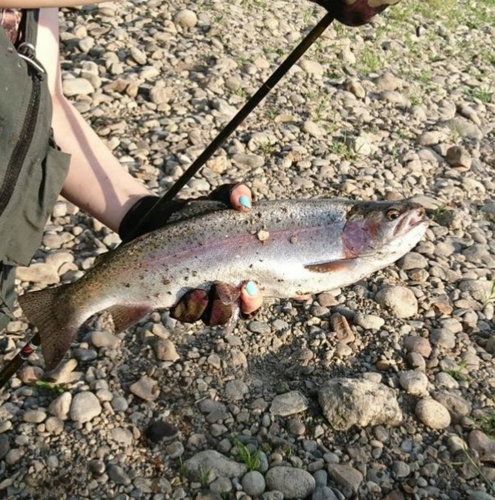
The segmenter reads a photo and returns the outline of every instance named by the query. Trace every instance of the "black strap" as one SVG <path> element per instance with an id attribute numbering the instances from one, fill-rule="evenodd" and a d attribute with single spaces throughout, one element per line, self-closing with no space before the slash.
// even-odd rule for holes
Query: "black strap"
<path id="1" fill-rule="evenodd" d="M 20 32 L 17 41 L 17 45 L 24 43 L 30 44 L 34 47 L 36 47 L 36 42 L 38 26 L 39 16 L 39 9 L 24 9 L 22 12 L 22 17 L 20 27 Z"/>

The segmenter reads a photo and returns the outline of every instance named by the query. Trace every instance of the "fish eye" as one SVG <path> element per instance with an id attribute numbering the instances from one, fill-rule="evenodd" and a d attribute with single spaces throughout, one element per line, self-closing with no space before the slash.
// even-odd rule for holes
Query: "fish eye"
<path id="1" fill-rule="evenodd" d="M 396 220 L 400 215 L 400 211 L 397 209 L 391 208 L 393 209 L 389 209 L 386 213 L 386 218 L 390 221 Z"/>

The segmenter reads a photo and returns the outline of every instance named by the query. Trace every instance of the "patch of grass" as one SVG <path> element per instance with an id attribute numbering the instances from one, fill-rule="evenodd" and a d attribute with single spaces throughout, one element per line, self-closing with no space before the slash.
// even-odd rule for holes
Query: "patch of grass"
<path id="1" fill-rule="evenodd" d="M 495 4 L 493 0 L 486 0 L 479 2 L 471 1 L 467 2 L 467 16 L 468 18 L 466 24 L 472 29 L 478 29 L 483 26 L 487 25 L 492 26 L 495 24 Z"/>
<path id="2" fill-rule="evenodd" d="M 249 471 L 259 470 L 260 467 L 259 450 L 257 450 L 254 452 L 250 452 L 248 448 L 244 444 L 238 440 L 236 440 L 235 445 L 238 452 L 243 461 L 248 468 Z"/>
<path id="3" fill-rule="evenodd" d="M 268 4 L 267 0 L 242 0 L 240 4 L 248 10 L 251 10 L 256 9 L 263 10 L 267 8 Z"/>
<path id="4" fill-rule="evenodd" d="M 312 90 L 306 92 L 306 97 L 308 101 L 312 101 L 318 99 L 320 95 L 320 93 L 316 91 Z"/>
<path id="5" fill-rule="evenodd" d="M 481 416 L 474 420 L 476 428 L 482 430 L 486 434 L 495 437 L 495 413 L 490 411 L 487 415 Z"/>
<path id="6" fill-rule="evenodd" d="M 200 483 L 202 488 L 205 489 L 207 488 L 209 484 L 210 472 L 209 470 L 201 470 L 200 473 Z"/>
<path id="7" fill-rule="evenodd" d="M 460 126 L 456 123 L 452 122 L 449 127 L 450 129 L 450 137 L 449 137 L 452 142 L 457 143 L 462 136 L 462 130 Z"/>
<path id="8" fill-rule="evenodd" d="M 267 0 L 251 0 L 254 4 L 254 6 L 259 8 L 262 9 L 266 9 L 268 5 L 268 4 Z"/>
<path id="9" fill-rule="evenodd" d="M 452 466 L 461 466 L 467 464 L 471 465 L 478 473 L 479 475 L 485 483 L 489 492 L 495 492 L 495 488 L 492 482 L 487 478 L 479 464 L 471 457 L 465 444 L 462 449 L 462 450 L 466 458 L 465 462 L 452 462 Z"/>
<path id="10" fill-rule="evenodd" d="M 411 18 L 417 15 L 421 15 L 427 19 L 442 19 L 448 27 L 455 27 L 462 16 L 462 12 L 456 0 L 423 0 L 420 2 L 401 2 L 387 10 L 389 16 L 393 19 L 400 22 L 406 23 L 411 23 Z"/>
<path id="11" fill-rule="evenodd" d="M 330 103 L 329 105 L 329 100 L 326 98 L 321 98 L 317 103 L 315 107 L 311 112 L 312 118 L 315 121 L 319 121 L 323 119 L 326 111 L 329 109 Z"/>
<path id="12" fill-rule="evenodd" d="M 472 98 L 477 99 L 483 103 L 487 103 L 491 102 L 494 91 L 489 87 L 473 87 L 466 89 L 466 96 Z"/>
<path id="13" fill-rule="evenodd" d="M 411 104 L 411 106 L 419 106 L 422 102 L 422 97 L 419 93 L 415 93 L 410 95 L 409 96 L 409 100 Z"/>
<path id="14" fill-rule="evenodd" d="M 34 385 L 36 389 L 52 392 L 58 395 L 59 395 L 65 392 L 65 388 L 63 386 L 53 383 L 41 380 L 37 380 Z"/>
<path id="15" fill-rule="evenodd" d="M 275 107 L 276 106 L 273 106 L 266 108 L 266 117 L 273 121 L 279 114 L 279 108 Z"/>
<path id="16" fill-rule="evenodd" d="M 341 128 L 341 124 L 336 120 L 334 121 L 322 121 L 322 126 L 329 136 L 332 136 L 337 133 L 340 132 Z M 334 116 L 341 118 L 337 111 Z"/>
<path id="17" fill-rule="evenodd" d="M 479 53 L 481 60 L 488 64 L 493 65 L 495 65 L 495 53 L 492 49 L 492 48 L 488 49 L 480 48 Z"/>
<path id="18" fill-rule="evenodd" d="M 451 377 L 458 381 L 464 381 L 468 380 L 468 377 L 463 373 L 462 372 L 466 369 L 467 365 L 466 361 L 461 361 L 463 362 L 459 363 L 458 368 L 450 370 L 445 370 L 445 373 L 449 374 Z"/>
<path id="19" fill-rule="evenodd" d="M 358 58 L 357 64 L 361 72 L 365 74 L 376 73 L 383 68 L 384 62 L 383 58 L 377 53 L 376 48 L 365 48 L 360 54 Z"/>
<path id="20" fill-rule="evenodd" d="M 279 48 L 273 47 L 263 47 L 263 52 L 268 60 L 276 60 L 280 58 L 280 57 L 284 57 L 285 59 L 286 52 L 284 48 L 280 47 Z"/>
<path id="21" fill-rule="evenodd" d="M 293 449 L 290 444 L 285 445 L 282 450 L 286 458 L 289 459 L 294 455 L 294 453 Z"/>
<path id="22" fill-rule="evenodd" d="M 335 30 L 336 35 L 340 37 L 340 36 L 344 35 L 345 32 L 344 25 L 340 23 L 336 22 L 335 21 L 332 25 L 334 30 Z"/>
<path id="23" fill-rule="evenodd" d="M 484 307 L 491 303 L 495 303 L 495 279 L 494 281 L 493 279 L 492 284 L 490 291 L 486 300 L 484 301 L 483 306 Z"/>
<path id="24" fill-rule="evenodd" d="M 220 13 L 212 17 L 211 22 L 214 25 L 220 25 L 224 19 L 225 17 L 225 15 Z"/>
<path id="25" fill-rule="evenodd" d="M 238 96 L 238 97 L 245 98 L 247 97 L 247 92 L 240 86 L 232 90 L 232 93 Z"/>
<path id="26" fill-rule="evenodd" d="M 268 141 L 266 141 L 259 144 L 259 149 L 261 153 L 265 156 L 271 156 L 275 150 L 275 146 Z"/>
<path id="27" fill-rule="evenodd" d="M 430 219 L 438 224 L 443 226 L 448 227 L 451 222 L 452 218 L 452 209 L 445 205 L 440 205 L 435 209 L 431 210 L 427 210 L 427 214 Z"/>
<path id="28" fill-rule="evenodd" d="M 418 81 L 419 81 L 424 84 L 428 83 L 430 82 L 432 78 L 431 71 L 428 69 L 422 69 L 420 73 L 417 76 Z"/>
<path id="29" fill-rule="evenodd" d="M 314 16 L 314 8 L 312 7 L 308 7 L 304 10 L 303 14 L 303 17 L 302 17 L 304 25 L 309 25 L 311 22 Z"/>
<path id="30" fill-rule="evenodd" d="M 249 60 L 245 55 L 240 53 L 236 53 L 234 56 L 234 59 L 240 68 L 249 62 Z"/>
<path id="31" fill-rule="evenodd" d="M 181 456 L 179 459 L 179 466 L 178 473 L 181 478 L 185 478 L 187 474 L 187 469 L 183 460 Z"/>
<path id="32" fill-rule="evenodd" d="M 358 158 L 358 154 L 349 142 L 345 139 L 334 139 L 329 143 L 328 148 L 331 153 L 335 154 L 343 159 L 350 161 L 354 161 Z"/>
<path id="33" fill-rule="evenodd" d="M 325 71 L 325 77 L 329 79 L 330 80 L 338 80 L 342 78 L 343 74 L 342 70 L 338 68 L 331 68 Z"/>

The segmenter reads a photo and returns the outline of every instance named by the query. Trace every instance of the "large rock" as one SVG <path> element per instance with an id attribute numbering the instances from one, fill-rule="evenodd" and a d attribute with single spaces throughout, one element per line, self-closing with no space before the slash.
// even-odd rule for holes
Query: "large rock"
<path id="1" fill-rule="evenodd" d="M 390 388 L 382 384 L 363 379 L 353 379 L 337 378 L 327 382 L 319 391 L 319 402 L 327 419 L 336 430 L 347 430 L 354 425 L 362 427 L 384 424 L 393 426 L 399 424 L 402 420 L 402 413 L 397 401 L 395 392 Z"/>
<path id="2" fill-rule="evenodd" d="M 219 477 L 228 477 L 230 478 L 243 476 L 247 471 L 247 465 L 232 461 L 217 451 L 211 450 L 206 450 L 196 454 L 184 463 L 187 475 L 191 480 L 200 481 L 204 478 L 204 474 L 208 474 L 208 483 Z"/>
<path id="3" fill-rule="evenodd" d="M 316 483 L 314 477 L 308 472 L 304 470 L 296 468 L 283 466 L 277 466 L 270 469 L 266 475 L 266 483 L 269 490 L 274 490 L 282 492 L 284 496 L 284 499 L 303 499 L 310 495 L 316 487 Z"/>

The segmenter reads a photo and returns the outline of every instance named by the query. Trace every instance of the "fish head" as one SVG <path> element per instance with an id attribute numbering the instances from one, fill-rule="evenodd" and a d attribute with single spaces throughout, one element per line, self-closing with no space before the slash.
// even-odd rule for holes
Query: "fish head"
<path id="1" fill-rule="evenodd" d="M 345 258 L 373 259 L 382 266 L 387 265 L 397 260 L 412 249 L 421 239 L 424 235 L 428 225 L 428 220 L 425 214 L 425 209 L 417 203 L 406 200 L 387 202 L 382 201 L 374 202 L 359 202 L 352 205 L 346 215 L 346 221 L 342 236 Z"/>

